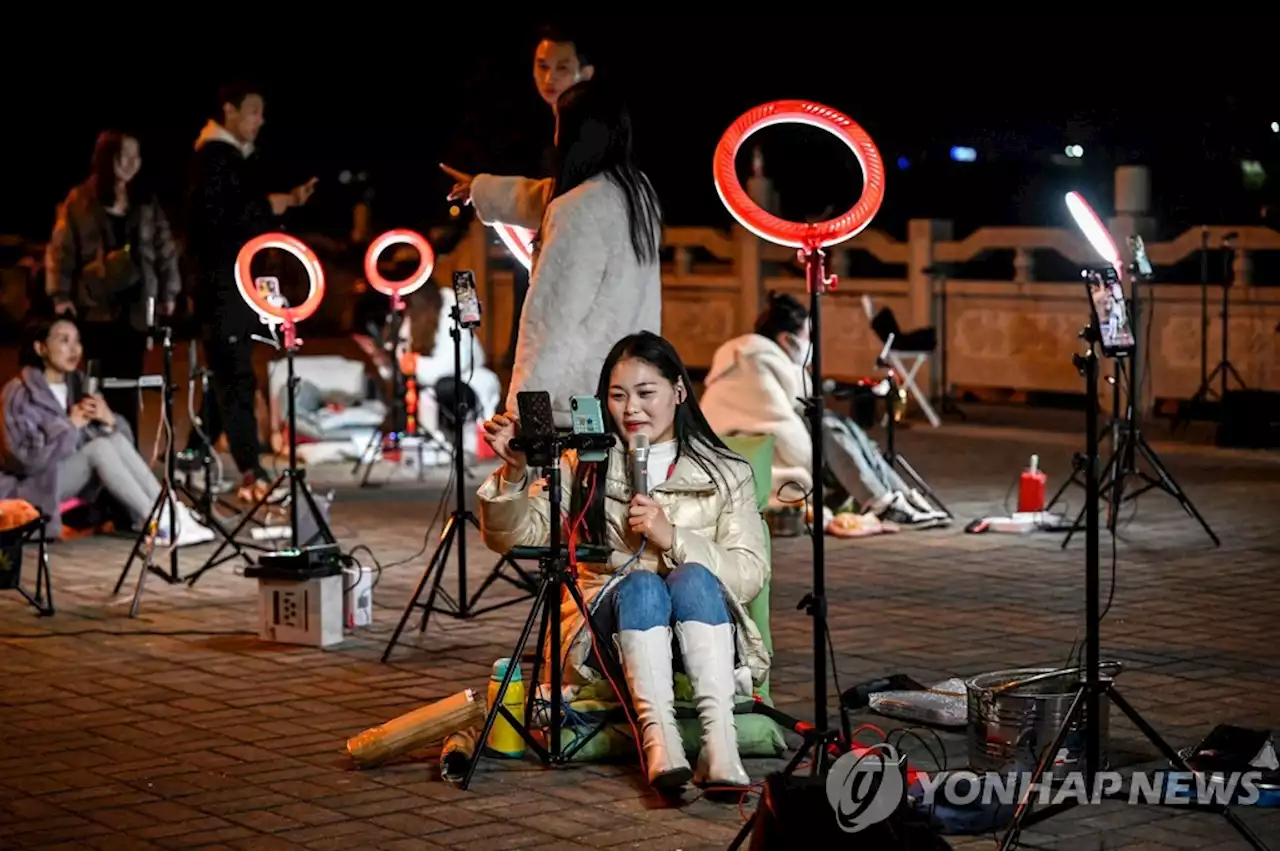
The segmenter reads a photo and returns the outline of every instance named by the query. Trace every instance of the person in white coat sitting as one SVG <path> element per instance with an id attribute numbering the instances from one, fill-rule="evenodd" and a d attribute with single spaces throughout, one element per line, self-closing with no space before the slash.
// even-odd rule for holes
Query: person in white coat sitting
<path id="1" fill-rule="evenodd" d="M 513 372 L 506 399 L 506 411 L 517 411 L 517 394 L 524 390 L 545 390 L 551 393 L 557 426 L 571 424 L 570 396 L 592 386 L 614 341 L 642 329 L 661 334 L 661 292 L 660 269 L 661 212 L 655 190 L 634 162 L 631 117 L 619 95 L 593 79 L 569 87 L 558 100 L 555 145 L 555 177 L 548 181 L 481 174 L 473 177 L 445 167 L 456 182 L 448 198 L 469 201 L 485 224 L 500 222 L 537 230 L 529 291 L 521 317 Z"/>
<path id="2" fill-rule="evenodd" d="M 775 436 L 771 499 L 773 507 L 797 503 L 812 487 L 812 442 L 802 400 L 813 392 L 807 367 L 812 354 L 808 312 L 798 300 L 787 294 L 770 293 L 769 305 L 758 318 L 753 332 L 728 341 L 717 350 L 704 384 L 702 406 L 708 421 L 718 434 L 767 434 Z M 869 494 L 864 510 L 902 525 L 919 528 L 943 525 L 950 519 L 902 479 L 884 459 L 882 453 L 857 424 L 835 412 L 826 411 L 823 423 L 824 454 L 827 468 L 845 491 L 853 495 L 860 484 Z"/>

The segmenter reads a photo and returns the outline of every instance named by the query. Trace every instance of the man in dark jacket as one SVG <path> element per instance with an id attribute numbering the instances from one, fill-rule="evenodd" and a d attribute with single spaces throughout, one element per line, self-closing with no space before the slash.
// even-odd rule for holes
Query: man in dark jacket
<path id="1" fill-rule="evenodd" d="M 304 205 L 314 191 L 315 178 L 287 193 L 268 194 L 260 181 L 253 145 L 264 122 L 264 98 L 255 86 L 243 82 L 225 87 L 219 92 L 220 120 L 210 120 L 196 141 L 188 213 L 188 252 L 197 274 L 196 308 L 202 318 L 207 365 L 211 372 L 215 400 L 207 400 L 202 412 L 203 432 L 215 443 L 225 429 L 234 461 L 241 472 L 240 498 L 258 500 L 269 485 L 269 478 L 259 463 L 260 447 L 254 401 L 256 385 L 251 334 L 263 331 L 259 317 L 243 300 L 235 283 L 234 268 L 240 248 L 251 238 L 278 228 L 277 219 L 290 208 Z M 195 456 L 203 449 L 201 435 L 193 428 L 189 441 L 188 452 Z"/>

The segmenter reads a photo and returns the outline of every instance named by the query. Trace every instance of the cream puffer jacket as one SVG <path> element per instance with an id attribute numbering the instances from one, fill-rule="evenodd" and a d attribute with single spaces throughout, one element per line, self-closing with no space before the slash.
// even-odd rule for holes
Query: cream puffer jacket
<path id="1" fill-rule="evenodd" d="M 601 594 L 631 570 L 649 570 L 664 576 L 683 563 L 699 563 L 711 571 L 722 585 L 735 628 L 737 650 L 736 691 L 746 696 L 766 678 L 771 661 L 760 631 L 746 613 L 746 606 L 760 593 L 772 570 L 751 467 L 736 455 L 725 457 L 703 444 L 701 450 L 706 464 L 717 472 L 714 478 L 695 459 L 682 452 L 667 481 L 652 491 L 675 529 L 673 548 L 659 555 L 651 544 L 641 549 L 641 537 L 628 529 L 627 510 L 632 494 L 625 451 L 616 446 L 611 450 L 605 487 L 607 544 L 613 552 L 607 564 L 579 564 L 579 587 L 590 611 Z M 522 483 L 505 483 L 498 468 L 478 489 L 479 513 L 484 541 L 492 551 L 504 553 L 517 546 L 547 546 L 549 539 L 549 501 L 544 479 Z M 562 603 L 560 618 L 565 685 L 580 686 L 594 683 L 600 675 L 589 663 L 591 635 L 574 601 L 566 594 Z M 562 514 L 568 515 L 576 461 L 575 453 L 567 453 L 562 464 Z"/>

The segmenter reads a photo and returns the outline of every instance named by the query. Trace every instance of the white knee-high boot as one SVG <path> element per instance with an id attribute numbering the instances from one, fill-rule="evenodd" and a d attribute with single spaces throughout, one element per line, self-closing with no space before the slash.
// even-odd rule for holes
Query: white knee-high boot
<path id="1" fill-rule="evenodd" d="M 702 744 L 695 780 L 698 784 L 718 786 L 748 786 L 751 779 L 743 767 L 738 751 L 736 729 L 733 713 L 735 688 L 734 675 L 734 646 L 731 624 L 713 625 L 690 621 L 677 623 L 675 631 L 680 643 L 684 665 L 689 677 L 702 728 Z"/>
<path id="2" fill-rule="evenodd" d="M 646 630 L 621 630 L 615 637 L 637 718 L 644 760 L 650 784 L 660 790 L 676 789 L 685 785 L 693 776 L 675 719 L 672 638 L 671 627 L 659 626 Z"/>

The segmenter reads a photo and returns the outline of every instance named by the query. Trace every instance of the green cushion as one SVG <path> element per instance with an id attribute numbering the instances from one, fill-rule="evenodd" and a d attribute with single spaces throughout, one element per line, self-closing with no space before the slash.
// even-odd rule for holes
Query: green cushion
<path id="1" fill-rule="evenodd" d="M 758 510 L 764 512 L 771 488 L 774 439 L 773 435 L 734 435 L 723 437 L 725 444 L 751 464 L 755 480 Z M 778 757 L 786 751 L 785 741 L 777 724 L 765 716 L 753 714 L 736 714 L 735 721 L 740 755 L 748 757 Z M 575 760 L 589 761 L 635 757 L 636 751 L 629 723 L 610 724 L 576 753 Z M 598 713 L 612 711 L 618 704 L 608 683 L 599 683 L 593 694 L 582 693 L 569 708 L 587 719 L 601 717 Z M 747 607 L 747 612 L 760 631 L 767 650 L 772 656 L 773 648 L 770 626 L 770 603 L 771 581 L 767 579 L 762 590 Z M 694 758 L 700 749 L 701 725 L 696 717 L 677 718 L 687 754 Z M 692 710 L 691 689 L 685 674 L 677 674 L 674 682 L 677 710 Z M 755 692 L 765 702 L 772 705 L 768 677 Z M 573 739 L 572 729 L 566 729 L 562 735 L 562 744 L 567 747 Z M 766 546 L 771 551 L 769 531 L 766 524 L 764 530 Z"/>

